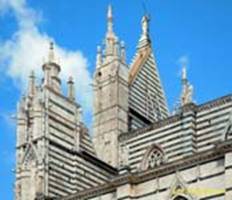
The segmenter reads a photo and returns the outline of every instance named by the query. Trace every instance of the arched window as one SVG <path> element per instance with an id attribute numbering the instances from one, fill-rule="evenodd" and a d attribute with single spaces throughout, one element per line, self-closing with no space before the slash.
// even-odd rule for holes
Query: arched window
<path id="1" fill-rule="evenodd" d="M 148 163 L 147 167 L 149 168 L 153 168 L 160 165 L 163 161 L 163 154 L 160 150 L 156 149 L 154 149 L 150 154 L 147 161 Z"/>
<path id="2" fill-rule="evenodd" d="M 162 149 L 158 146 L 154 144 L 150 147 L 149 147 L 145 154 L 142 162 L 142 167 L 141 165 L 142 170 L 151 169 L 156 167 L 160 165 L 164 162 L 164 153 Z"/>

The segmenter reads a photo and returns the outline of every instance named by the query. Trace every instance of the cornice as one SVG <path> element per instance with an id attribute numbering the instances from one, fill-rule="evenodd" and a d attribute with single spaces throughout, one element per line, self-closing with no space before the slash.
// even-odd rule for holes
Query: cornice
<path id="1" fill-rule="evenodd" d="M 224 96 L 211 101 L 205 103 L 198 106 L 197 110 L 198 112 L 201 111 L 207 110 L 213 108 L 217 106 L 220 106 L 229 102 L 232 102 L 232 94 L 230 94 L 225 96 Z"/>

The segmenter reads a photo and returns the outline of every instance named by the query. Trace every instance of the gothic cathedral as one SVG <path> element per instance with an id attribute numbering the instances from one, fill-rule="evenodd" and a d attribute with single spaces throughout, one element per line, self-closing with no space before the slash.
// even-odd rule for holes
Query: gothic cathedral
<path id="1" fill-rule="evenodd" d="M 27 94 L 21 98 L 17 108 L 17 128 L 15 200 L 130 200 L 134 199 L 149 200 L 232 200 L 232 95 L 228 95 L 197 106 L 192 100 L 193 87 L 189 84 L 185 67 L 182 72 L 182 91 L 178 107 L 174 113 L 169 113 L 152 46 L 149 27 L 149 16 L 143 16 L 141 23 L 141 34 L 134 57 L 130 65 L 126 64 L 126 54 L 125 45 L 117 36 L 114 30 L 112 6 L 109 6 L 107 16 L 107 29 L 103 45 L 97 48 L 96 65 L 95 72 L 93 76 L 93 133 L 89 133 L 88 129 L 82 120 L 81 106 L 75 101 L 75 85 L 71 76 L 67 82 L 67 96 L 62 93 L 59 74 L 62 69 L 56 59 L 54 47 L 51 42 L 48 58 L 42 67 L 43 77 L 41 83 L 37 85 L 34 72 L 30 74 Z"/>

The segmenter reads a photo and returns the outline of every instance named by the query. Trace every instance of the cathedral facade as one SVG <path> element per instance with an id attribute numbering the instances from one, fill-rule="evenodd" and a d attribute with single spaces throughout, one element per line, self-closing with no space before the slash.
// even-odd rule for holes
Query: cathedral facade
<path id="1" fill-rule="evenodd" d="M 130 65 L 126 64 L 126 57 L 125 44 L 119 40 L 113 29 L 113 15 L 111 6 L 109 6 L 107 17 L 107 30 L 103 45 L 97 48 L 96 67 L 93 79 L 93 134 L 90 134 L 81 117 L 82 113 L 81 106 L 75 101 L 75 88 L 72 76 L 67 82 L 68 91 L 66 96 L 62 92 L 59 74 L 63 67 L 56 62 L 53 44 L 50 44 L 50 50 L 47 61 L 42 65 L 43 75 L 42 83 L 38 85 L 35 82 L 35 76 L 33 72 L 30 74 L 27 95 L 22 97 L 17 108 L 17 128 L 15 200 L 80 200 L 130 200 L 134 199 L 149 200 L 232 200 L 232 95 L 225 96 L 197 106 L 192 100 L 193 89 L 188 81 L 185 67 L 182 73 L 182 92 L 178 108 L 173 115 L 169 113 L 155 58 L 149 33 L 149 16 L 143 16 L 141 23 L 141 34 L 134 57 Z"/>

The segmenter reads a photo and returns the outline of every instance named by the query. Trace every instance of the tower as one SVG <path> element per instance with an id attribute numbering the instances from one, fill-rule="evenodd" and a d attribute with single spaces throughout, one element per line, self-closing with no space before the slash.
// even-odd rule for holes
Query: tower
<path id="1" fill-rule="evenodd" d="M 113 19 L 112 8 L 110 5 L 108 9 L 107 20 L 107 31 L 104 43 L 104 47 L 103 52 L 99 46 L 97 50 L 97 54 L 96 69 L 94 75 L 94 111 L 93 130 L 94 134 L 93 139 L 96 151 L 99 158 L 113 166 L 118 166 L 118 135 L 123 132 L 127 132 L 128 130 L 128 68 L 125 62 L 125 47 L 123 42 L 119 43 L 119 41 L 113 30 Z"/>
<path id="2" fill-rule="evenodd" d="M 68 97 L 63 95 L 61 89 L 61 82 L 59 75 L 61 67 L 55 60 L 53 44 L 51 43 L 47 62 L 42 65 L 43 73 L 43 77 L 42 84 L 36 86 L 34 73 L 31 73 L 27 95 L 19 102 L 17 116 L 17 136 L 16 155 L 17 159 L 16 168 L 16 177 L 15 188 L 16 200 L 32 200 L 39 196 L 59 197 L 67 195 L 77 191 L 78 176 L 76 175 L 78 162 L 75 160 L 77 157 L 75 152 L 79 152 L 84 149 L 90 154 L 94 154 L 89 138 L 81 119 L 80 107 L 75 101 L 74 88 L 74 84 L 71 77 L 68 82 Z"/>

